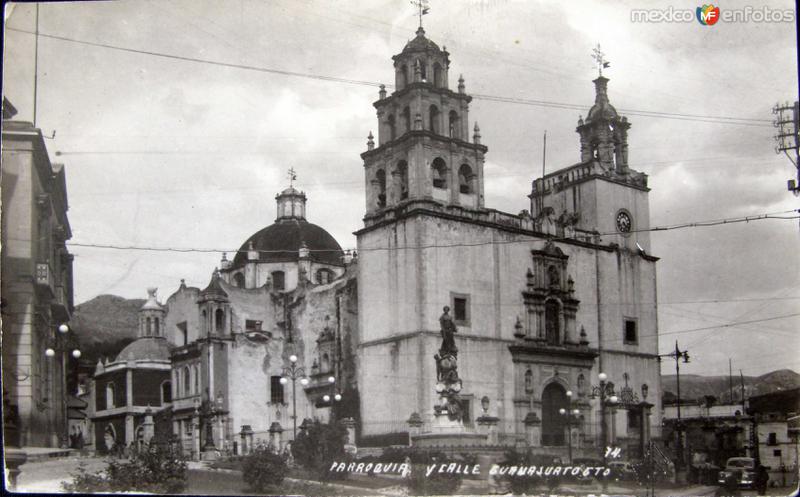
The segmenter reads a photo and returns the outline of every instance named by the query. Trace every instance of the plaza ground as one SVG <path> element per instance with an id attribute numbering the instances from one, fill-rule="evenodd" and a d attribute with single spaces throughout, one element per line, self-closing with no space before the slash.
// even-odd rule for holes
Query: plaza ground
<path id="1" fill-rule="evenodd" d="M 89 471 L 99 471 L 105 468 L 105 459 L 98 457 L 81 457 L 71 456 L 31 461 L 23 465 L 17 487 L 17 492 L 34 493 L 50 493 L 62 491 L 61 483 L 69 480 L 81 464 Z M 397 496 L 406 495 L 403 487 L 395 482 L 387 481 L 385 486 L 354 479 L 328 484 L 291 478 L 287 478 L 280 488 L 280 493 L 298 495 L 374 495 Z M 212 470 L 203 463 L 190 462 L 187 488 L 183 493 L 191 495 L 243 495 L 250 494 L 238 471 L 226 470 Z M 692 485 L 686 487 L 667 489 L 656 489 L 656 496 L 662 497 L 703 496 L 715 496 L 718 490 L 717 486 Z M 466 480 L 459 491 L 463 494 L 486 494 L 490 491 L 483 481 Z M 646 495 L 646 490 L 640 487 L 609 485 L 608 495 Z M 561 495 L 575 495 L 600 494 L 594 487 L 574 488 L 565 485 L 555 492 Z M 770 488 L 767 495 L 784 496 L 792 494 L 793 488 Z M 739 497 L 755 496 L 756 492 L 748 490 L 740 490 Z"/>

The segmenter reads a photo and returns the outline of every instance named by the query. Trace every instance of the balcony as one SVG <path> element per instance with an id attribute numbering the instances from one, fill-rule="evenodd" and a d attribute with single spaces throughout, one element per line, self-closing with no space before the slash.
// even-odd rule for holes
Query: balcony
<path id="1" fill-rule="evenodd" d="M 42 289 L 49 290 L 52 296 L 56 296 L 55 283 L 53 271 L 49 263 L 40 263 L 36 263 L 35 282 L 38 287 Z"/>

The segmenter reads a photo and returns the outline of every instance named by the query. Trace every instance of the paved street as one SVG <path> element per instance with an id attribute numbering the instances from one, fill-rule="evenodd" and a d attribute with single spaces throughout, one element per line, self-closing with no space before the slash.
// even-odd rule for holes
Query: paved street
<path id="1" fill-rule="evenodd" d="M 21 466 L 22 471 L 17 482 L 17 491 L 24 492 L 58 492 L 62 490 L 61 486 L 62 482 L 71 480 L 71 474 L 76 472 L 80 464 L 85 464 L 87 470 L 98 471 L 105 467 L 104 458 L 92 457 L 65 457 L 29 462 Z"/>

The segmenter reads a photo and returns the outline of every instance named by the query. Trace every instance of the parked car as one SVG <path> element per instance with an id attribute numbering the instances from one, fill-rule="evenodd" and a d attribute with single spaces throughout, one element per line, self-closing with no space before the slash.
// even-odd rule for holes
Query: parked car
<path id="1" fill-rule="evenodd" d="M 718 481 L 719 485 L 726 485 L 726 481 L 730 478 L 733 477 L 739 487 L 748 488 L 753 489 L 755 481 L 756 468 L 754 459 L 749 457 L 732 457 L 727 460 L 725 467 L 719 474 Z"/>
<path id="2" fill-rule="evenodd" d="M 608 467 L 611 471 L 611 477 L 616 481 L 620 481 L 633 480 L 637 478 L 637 474 L 632 464 L 626 461 L 613 461 L 608 463 Z"/>

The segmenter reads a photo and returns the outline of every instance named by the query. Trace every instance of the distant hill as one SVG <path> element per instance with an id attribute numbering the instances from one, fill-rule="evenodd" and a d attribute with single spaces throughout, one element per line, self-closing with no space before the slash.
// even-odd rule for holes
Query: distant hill
<path id="1" fill-rule="evenodd" d="M 136 338 L 138 330 L 138 311 L 146 301 L 142 299 L 127 299 L 112 295 L 100 295 L 93 299 L 76 306 L 70 325 L 79 342 L 82 353 L 81 362 L 94 364 L 102 357 L 112 359 L 128 344 Z"/>
<path id="2" fill-rule="evenodd" d="M 716 397 L 718 402 L 730 402 L 730 381 L 728 376 L 707 376 L 680 374 L 681 399 L 693 400 L 701 399 L 708 395 Z M 781 369 L 759 376 L 744 376 L 745 397 L 770 393 L 781 390 L 791 389 L 800 387 L 800 374 L 788 369 Z M 666 399 L 670 398 L 677 393 L 675 375 L 662 375 L 662 386 Z M 741 385 L 742 381 L 738 375 L 733 375 L 733 402 L 741 400 Z"/>

